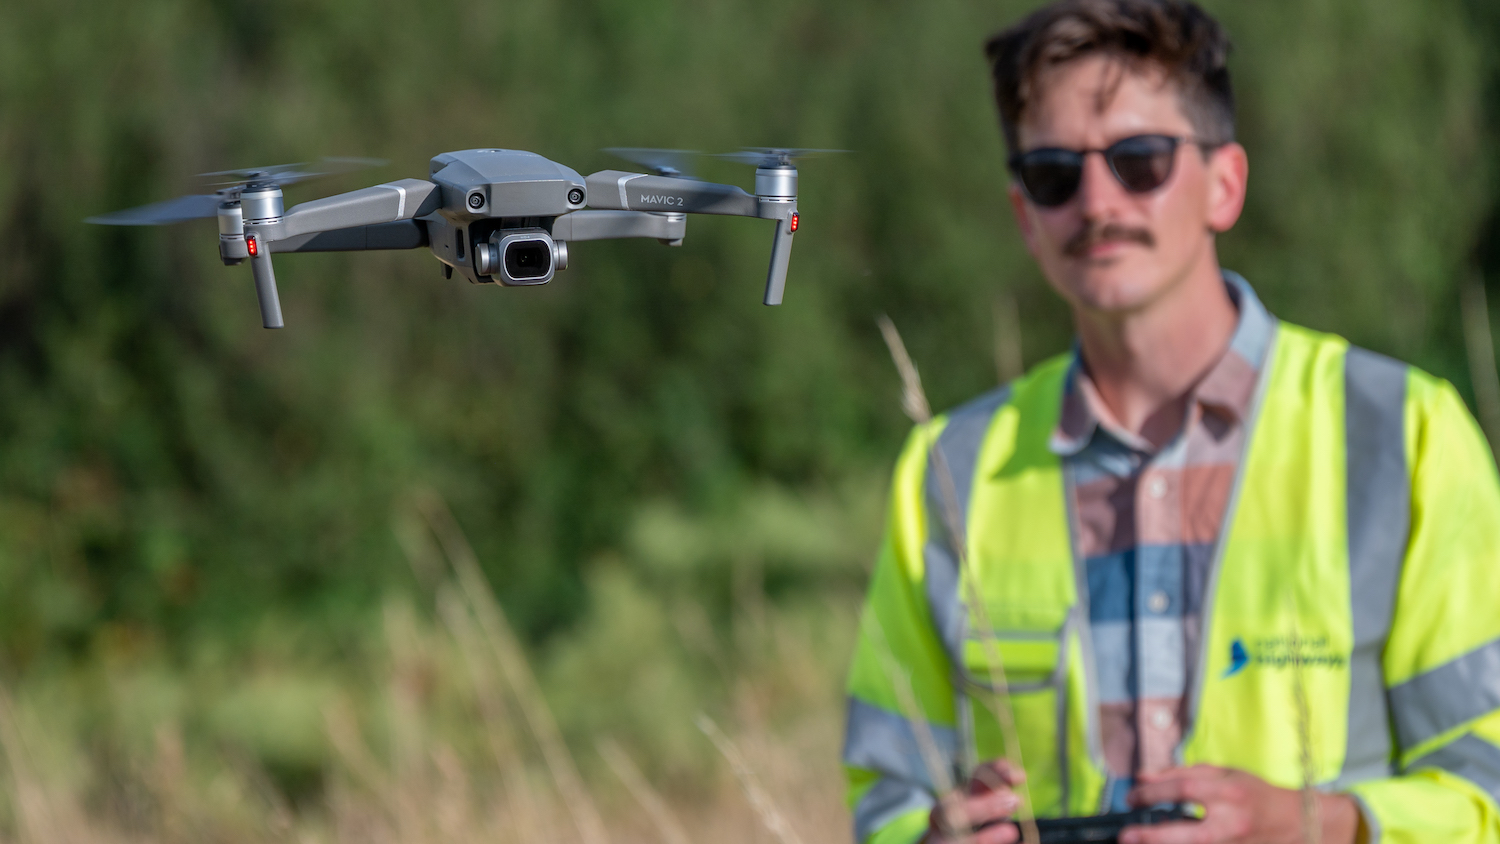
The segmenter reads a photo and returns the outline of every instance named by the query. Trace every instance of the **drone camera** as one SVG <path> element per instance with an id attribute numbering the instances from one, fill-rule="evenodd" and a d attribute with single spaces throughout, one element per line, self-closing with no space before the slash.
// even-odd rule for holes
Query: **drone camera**
<path id="1" fill-rule="evenodd" d="M 477 274 L 492 276 L 501 284 L 507 286 L 528 286 L 544 284 L 551 280 L 556 272 L 567 267 L 568 260 L 567 243 L 552 239 L 545 230 L 538 228 L 497 232 L 487 242 L 476 244 L 474 251 L 474 269 Z"/>
<path id="2" fill-rule="evenodd" d="M 503 251 L 503 274 L 510 281 L 531 281 L 543 278 L 551 274 L 553 270 L 552 251 L 547 243 L 539 239 L 527 239 L 508 242 Z"/>
<path id="3" fill-rule="evenodd" d="M 480 191 L 473 191 L 467 195 L 466 203 L 471 210 L 477 211 L 483 209 L 486 202 L 484 194 Z"/>
<path id="4" fill-rule="evenodd" d="M 567 200 L 570 205 L 582 205 L 584 201 L 585 197 L 584 191 L 578 188 L 574 188 L 568 191 Z"/>

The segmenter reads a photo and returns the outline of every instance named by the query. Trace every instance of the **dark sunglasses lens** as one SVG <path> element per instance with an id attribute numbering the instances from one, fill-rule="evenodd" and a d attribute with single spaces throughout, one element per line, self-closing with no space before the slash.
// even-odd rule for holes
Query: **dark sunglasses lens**
<path id="1" fill-rule="evenodd" d="M 1037 150 L 1022 157 L 1017 168 L 1017 174 L 1028 196 L 1039 206 L 1054 207 L 1069 201 L 1078 189 L 1082 174 L 1081 156 L 1064 150 Z"/>
<path id="2" fill-rule="evenodd" d="M 1136 138 L 1128 138 L 1113 145 L 1106 153 L 1111 168 L 1122 184 L 1130 191 L 1140 193 L 1152 191 L 1164 184 L 1171 174 L 1177 144 L 1175 139 L 1162 136 L 1144 136 Z"/>

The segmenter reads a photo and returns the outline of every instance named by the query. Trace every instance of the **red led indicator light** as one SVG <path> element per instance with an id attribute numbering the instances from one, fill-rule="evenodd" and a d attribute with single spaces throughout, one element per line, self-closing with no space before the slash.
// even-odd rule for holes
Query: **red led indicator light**
<path id="1" fill-rule="evenodd" d="M 789 233 L 795 233 L 799 227 L 799 214 L 795 212 L 790 217 L 788 229 Z"/>
<path id="2" fill-rule="evenodd" d="M 249 257 L 256 257 L 258 254 L 258 245 L 257 238 L 253 235 L 246 238 L 247 249 Z"/>

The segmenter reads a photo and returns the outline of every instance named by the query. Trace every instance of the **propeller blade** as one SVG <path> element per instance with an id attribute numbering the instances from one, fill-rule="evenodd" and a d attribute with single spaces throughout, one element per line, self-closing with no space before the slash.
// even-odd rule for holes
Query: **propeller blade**
<path id="1" fill-rule="evenodd" d="M 86 222 L 95 224 L 127 226 L 160 225 L 216 216 L 219 197 L 214 194 L 202 195 L 191 195 L 87 218 Z"/>
<path id="2" fill-rule="evenodd" d="M 715 157 L 761 167 L 787 166 L 797 160 L 811 158 L 826 154 L 846 153 L 850 150 L 835 149 L 746 147 L 738 152 L 719 154 Z"/>
<path id="3" fill-rule="evenodd" d="M 226 180 L 208 183 L 217 186 L 251 183 L 272 183 L 283 187 L 313 178 L 338 174 L 386 165 L 387 161 L 383 159 L 328 157 L 315 162 L 304 162 L 263 167 L 216 171 L 198 175 L 202 177 L 233 177 Z"/>
<path id="4" fill-rule="evenodd" d="M 241 184 L 252 181 L 273 181 L 281 176 L 303 172 L 301 168 L 309 166 L 308 162 L 261 167 L 235 169 L 220 171 L 216 171 L 198 174 L 199 177 L 205 179 L 205 183 L 215 186 Z M 212 177 L 229 177 L 224 179 L 216 179 Z"/>
<path id="5" fill-rule="evenodd" d="M 602 150 L 621 159 L 648 168 L 658 176 L 688 177 L 692 171 L 691 162 L 694 157 L 702 155 L 699 151 L 693 150 L 613 147 Z"/>

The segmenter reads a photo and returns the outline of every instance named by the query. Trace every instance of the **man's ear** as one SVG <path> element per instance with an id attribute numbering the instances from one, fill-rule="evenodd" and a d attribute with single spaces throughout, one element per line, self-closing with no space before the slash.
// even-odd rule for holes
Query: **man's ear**
<path id="1" fill-rule="evenodd" d="M 1030 252 L 1034 255 L 1036 251 L 1033 243 L 1034 227 L 1029 214 L 1029 208 L 1027 200 L 1024 194 L 1016 183 L 1012 182 L 1008 187 L 1008 196 L 1021 234 Z"/>
<path id="2" fill-rule="evenodd" d="M 1208 227 L 1215 233 L 1227 232 L 1237 221 L 1243 210 L 1246 197 L 1248 177 L 1248 157 L 1244 148 L 1238 143 L 1229 143 L 1217 148 L 1210 154 L 1207 164 L 1209 184 Z"/>

